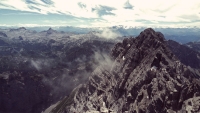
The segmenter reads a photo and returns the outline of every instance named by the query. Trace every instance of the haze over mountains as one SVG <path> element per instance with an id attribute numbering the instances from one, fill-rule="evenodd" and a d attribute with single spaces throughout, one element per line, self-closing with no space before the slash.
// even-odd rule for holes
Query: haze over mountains
<path id="1" fill-rule="evenodd" d="M 101 105 L 97 105 L 93 108 L 90 106 L 86 105 L 87 107 L 82 110 L 82 105 L 78 108 L 79 101 L 83 99 L 86 103 L 91 102 L 84 100 L 86 93 L 74 100 L 73 95 L 69 95 L 74 88 L 81 84 L 87 83 L 86 84 L 95 82 L 95 86 L 99 91 L 99 87 L 105 83 L 107 84 L 108 78 L 111 77 L 114 82 L 114 89 L 113 89 L 108 85 L 111 89 L 116 90 L 114 95 L 119 99 L 109 100 L 108 103 L 115 100 L 124 103 L 126 98 L 129 100 L 127 96 L 128 92 L 120 93 L 124 91 L 124 84 L 132 84 L 130 87 L 138 87 L 137 91 L 144 95 L 138 86 L 130 83 L 125 80 L 119 81 L 118 75 L 109 74 L 111 69 L 111 68 L 118 67 L 119 75 L 123 78 L 127 73 L 138 72 L 137 76 L 148 77 L 145 73 L 150 71 L 146 69 L 159 70 L 154 73 L 155 75 L 164 74 L 158 80 L 165 81 L 165 75 L 162 68 L 169 68 L 167 76 L 172 76 L 168 79 L 178 88 L 181 83 L 174 76 L 174 69 L 180 69 L 174 61 L 181 62 L 184 68 L 184 69 L 179 72 L 175 72 L 179 74 L 188 84 L 195 85 L 197 84 L 190 80 L 195 79 L 199 76 L 200 61 L 199 44 L 199 28 L 157 28 L 164 32 L 163 34 L 150 29 L 140 28 L 126 28 L 122 26 L 117 26 L 109 28 L 79 28 L 73 27 L 61 28 L 56 30 L 53 28 L 48 28 L 44 30 L 35 30 L 38 28 L 28 28 L 22 27 L 18 28 L 0 29 L 0 83 L 1 87 L 0 92 L 0 113 L 19 113 L 23 112 L 32 113 L 38 113 L 43 111 L 51 105 L 56 103 L 64 107 L 57 106 L 53 111 L 58 112 L 59 110 L 66 111 L 71 110 L 75 112 L 73 109 L 86 112 L 93 110 L 100 111 Z M 183 97 L 179 106 L 175 108 L 170 108 L 170 110 L 181 110 L 184 101 L 198 94 L 192 88 L 192 90 L 187 98 Z M 118 112 L 132 111 L 137 107 L 143 111 L 146 109 L 138 105 L 133 105 L 136 107 L 131 107 L 125 108 L 120 105 L 123 110 L 120 108 Z M 163 54 L 161 61 L 147 61 L 146 57 L 152 54 L 151 58 L 160 57 L 160 54 Z M 175 104 L 169 99 L 169 104 L 163 112 L 165 111 Z M 77 103 L 73 108 L 71 99 L 72 100 Z M 104 93 L 96 91 L 98 95 L 93 98 L 99 97 L 99 93 Z M 104 81 L 100 84 L 99 77 Z M 158 96 L 152 95 L 154 99 L 158 97 L 163 98 Z M 103 108 L 108 108 L 107 102 Z M 95 73 L 102 73 L 96 77 Z M 158 77 L 156 76 L 152 76 L 152 80 Z M 166 39 L 175 39 L 177 42 Z M 117 110 L 116 108 L 108 109 L 109 110 Z M 129 78 L 130 79 L 140 80 L 141 79 Z M 165 67 L 160 68 L 160 64 Z M 188 92 L 187 87 L 184 91 Z M 189 75 L 193 77 L 188 79 Z M 86 87 L 91 87 L 90 85 L 86 85 Z M 78 95 L 83 94 L 75 92 Z M 146 82 L 146 79 L 145 79 L 141 81 Z M 69 110 L 68 103 L 71 107 Z M 190 72 L 186 72 L 188 68 Z M 158 90 L 161 92 L 166 90 Z M 108 88 L 103 88 L 107 91 Z M 150 86 L 156 84 L 152 83 Z M 189 89 L 191 87 L 186 85 Z M 162 52 L 157 54 L 158 51 Z M 110 76 L 104 79 L 108 75 Z M 162 88 L 166 88 L 164 85 Z M 68 104 L 65 104 L 66 100 Z M 156 63 L 161 62 L 161 64 Z"/>
<path id="2" fill-rule="evenodd" d="M 107 38 L 109 34 L 112 35 L 114 35 L 114 37 L 121 36 L 137 36 L 143 30 L 147 28 L 148 27 L 137 27 L 118 25 L 120 26 L 104 27 L 77 27 L 69 26 L 63 27 L 65 26 L 59 27 L 52 27 L 52 29 L 53 29 L 60 32 L 66 32 L 80 34 L 86 34 L 92 31 L 99 32 L 103 32 L 107 34 Z M 200 39 L 200 28 L 196 27 L 175 28 L 171 27 L 166 28 L 160 27 L 155 27 L 154 29 L 163 33 L 164 34 L 166 39 L 171 39 L 183 44 L 190 42 L 199 41 Z M 41 27 L 27 27 L 28 30 L 39 32 L 49 29 L 49 26 L 45 26 Z M 1 27 L 2 31 L 3 29 L 9 29 L 9 27 Z M 14 27 L 14 29 L 17 29 L 17 27 Z M 113 38 L 112 36 L 111 38 Z"/>

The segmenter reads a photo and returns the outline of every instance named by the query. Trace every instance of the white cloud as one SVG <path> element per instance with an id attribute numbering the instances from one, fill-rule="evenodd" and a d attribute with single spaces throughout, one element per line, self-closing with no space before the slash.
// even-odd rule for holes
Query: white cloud
<path id="1" fill-rule="evenodd" d="M 61 24 L 56 25 L 51 23 L 49 24 L 50 23 L 46 24 L 42 25 L 44 24 L 26 24 L 18 23 L 14 25 L 0 24 L 1 27 L 22 27 L 20 26 L 27 27 L 59 27 L 64 26 L 62 27 L 66 26 L 64 23 L 63 25 Z M 87 25 L 86 27 L 88 27 Z"/>
<path id="2" fill-rule="evenodd" d="M 94 35 L 96 35 L 103 38 L 110 39 L 114 39 L 120 36 L 121 36 L 121 34 L 114 31 L 110 29 L 106 28 L 100 28 L 101 33 L 97 33 Z"/>
<path id="3" fill-rule="evenodd" d="M 93 25 L 97 25 L 101 24 L 100 26 L 123 25 L 123 24 L 130 25 L 145 25 L 147 24 L 152 25 L 156 25 L 158 24 L 163 25 L 167 25 L 171 24 L 176 25 L 183 25 L 187 24 L 189 25 L 194 24 L 194 20 L 196 26 L 199 25 L 200 17 L 200 1 L 198 0 L 182 1 L 184 0 L 169 0 L 165 2 L 158 0 L 153 0 L 149 1 L 145 0 L 122 0 L 118 1 L 114 0 L 74 0 L 70 1 L 56 0 L 52 0 L 52 4 L 46 4 L 39 0 L 32 0 L 33 3 L 28 3 L 23 0 L 0 0 L 0 9 L 8 9 L 24 11 L 35 12 L 43 14 L 53 13 L 71 15 L 80 18 L 80 17 L 87 18 L 92 19 L 90 18 L 98 19 L 97 23 L 94 21 L 89 24 Z M 131 9 L 127 9 L 123 7 L 129 3 L 128 5 L 133 7 Z M 146 23 L 143 21 L 140 22 L 139 20 L 147 20 L 151 23 Z M 103 10 L 98 7 L 105 6 L 104 8 Z M 107 10 L 105 7 L 113 9 Z M 106 13 L 100 15 L 98 13 Z M 84 25 L 79 25 L 82 26 Z"/>

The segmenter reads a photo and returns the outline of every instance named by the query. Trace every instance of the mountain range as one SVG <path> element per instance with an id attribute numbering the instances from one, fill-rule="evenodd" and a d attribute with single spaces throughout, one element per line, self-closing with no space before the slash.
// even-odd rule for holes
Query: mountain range
<path id="1" fill-rule="evenodd" d="M 76 34 L 63 32 L 59 32 L 50 28 L 48 30 L 39 32 L 28 30 L 24 27 L 16 29 L 8 29 L 0 31 L 0 87 L 1 85 L 0 94 L 0 113 L 20 113 L 24 112 L 29 113 L 38 113 L 45 109 L 52 104 L 56 102 L 66 95 L 68 95 L 74 87 L 85 81 L 92 70 L 102 63 L 104 63 L 100 61 L 108 60 L 107 55 L 108 52 L 117 40 L 114 40 L 101 38 L 96 35 L 92 33 L 84 34 Z"/>
<path id="2" fill-rule="evenodd" d="M 199 65 L 198 61 L 196 66 L 191 62 L 187 62 L 181 55 L 186 53 L 188 61 L 192 61 L 195 60 L 191 56 L 196 55 L 199 61 L 198 52 L 190 51 L 192 53 L 187 53 L 190 48 L 173 41 L 167 41 L 162 33 L 153 31 L 153 29 L 149 28 L 142 31 L 136 38 L 125 38 L 121 43 L 117 43 L 112 50 L 111 57 L 115 60 L 111 63 L 108 63 L 97 67 L 91 74 L 87 82 L 78 86 L 72 91 L 70 95 L 59 102 L 51 108 L 50 113 L 64 113 L 62 112 L 71 113 L 76 112 L 87 113 L 183 113 L 200 112 L 200 80 Z M 181 52 L 177 52 L 178 49 Z"/>
<path id="3" fill-rule="evenodd" d="M 0 87 L 0 113 L 19 113 L 23 112 L 32 113 L 38 113 L 43 111 L 47 113 L 51 112 L 55 113 L 62 112 L 86 112 L 90 113 L 109 112 L 117 113 L 132 112 L 140 113 L 147 112 L 151 113 L 160 112 L 183 112 L 198 111 L 199 87 L 200 51 L 198 42 L 192 42 L 181 44 L 182 40 L 184 42 L 193 41 L 197 39 L 199 35 L 192 31 L 185 30 L 191 34 L 183 38 L 176 38 L 180 42 L 164 39 L 170 35 L 182 37 L 184 34 L 183 29 L 179 30 L 169 31 L 169 35 L 163 35 L 161 32 L 156 32 L 150 28 L 146 29 L 142 28 L 130 28 L 114 27 L 107 29 L 102 29 L 98 31 L 93 30 L 89 32 L 70 32 L 55 30 L 51 28 L 43 31 L 32 30 L 22 27 L 15 29 L 0 29 Z M 121 35 L 124 29 L 126 29 L 127 36 Z M 131 32 L 135 35 L 130 36 Z M 191 37 L 189 40 L 187 37 Z"/>
<path id="4" fill-rule="evenodd" d="M 110 31 L 112 33 L 116 33 L 121 36 L 135 36 L 135 37 L 139 35 L 141 31 L 145 30 L 148 27 L 144 26 L 140 26 L 136 27 L 119 25 L 118 26 L 102 27 L 82 27 L 83 28 L 79 27 L 67 26 L 54 27 L 52 28 L 58 31 L 63 32 L 64 32 L 80 34 L 84 34 L 88 33 L 92 31 L 102 32 L 106 31 Z M 200 40 L 200 28 L 198 27 L 185 27 L 179 28 L 161 27 L 155 27 L 154 29 L 163 33 L 166 39 L 168 40 L 170 39 L 178 42 L 184 44 L 190 42 L 195 42 Z M 40 32 L 45 30 L 49 28 L 49 26 L 40 26 L 36 27 L 27 27 L 27 29 L 34 31 Z M 0 28 L 9 29 L 9 27 L 8 27 L 2 27 Z M 16 29 L 18 28 L 16 27 L 12 27 Z"/>

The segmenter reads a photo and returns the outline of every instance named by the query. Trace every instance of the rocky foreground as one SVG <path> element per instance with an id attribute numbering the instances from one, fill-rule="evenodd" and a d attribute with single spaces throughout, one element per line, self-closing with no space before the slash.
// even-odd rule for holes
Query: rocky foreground
<path id="1" fill-rule="evenodd" d="M 200 112 L 200 74 L 198 69 L 194 69 L 180 62 L 180 60 L 171 51 L 168 47 L 167 41 L 165 40 L 163 35 L 159 32 L 155 32 L 153 29 L 149 28 L 140 33 L 140 35 L 135 38 L 128 38 L 124 39 L 122 43 L 116 44 L 112 51 L 112 56 L 115 62 L 100 66 L 93 72 L 89 78 L 88 82 L 74 89 L 70 95 L 58 103 L 51 111 L 53 113 L 57 113 L 61 112 L 66 113 L 196 113 Z"/>

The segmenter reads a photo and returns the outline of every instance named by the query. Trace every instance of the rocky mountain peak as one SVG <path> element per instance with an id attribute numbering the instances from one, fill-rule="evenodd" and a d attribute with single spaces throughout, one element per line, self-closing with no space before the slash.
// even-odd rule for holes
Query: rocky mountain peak
<path id="1" fill-rule="evenodd" d="M 49 28 L 47 31 L 47 33 L 48 35 L 53 33 L 58 31 L 51 29 L 53 28 Z"/>
<path id="2" fill-rule="evenodd" d="M 50 31 L 54 30 L 50 27 L 48 30 L 49 31 Z"/>
<path id="3" fill-rule="evenodd" d="M 146 29 L 142 32 L 140 34 L 138 37 L 142 37 L 146 39 L 153 39 L 158 40 L 163 42 L 164 40 L 164 35 L 160 32 L 155 32 L 152 28 L 148 28 Z"/>
<path id="4" fill-rule="evenodd" d="M 112 57 L 117 58 L 118 56 L 118 59 L 122 57 L 125 57 L 126 53 L 128 52 L 132 53 L 133 51 L 137 50 L 138 54 L 136 55 L 139 55 L 137 59 L 142 59 L 148 55 L 154 53 L 155 57 L 156 57 L 156 54 L 167 54 L 168 56 L 168 57 L 172 58 L 173 55 L 166 46 L 164 36 L 163 34 L 159 32 L 155 32 L 152 28 L 148 28 L 141 32 L 140 35 L 135 38 L 125 38 L 122 43 L 117 43 L 114 48 L 113 48 L 111 53 Z"/>
<path id="5" fill-rule="evenodd" d="M 7 37 L 7 35 L 5 33 L 1 32 L 0 33 L 0 37 Z"/>
<path id="6" fill-rule="evenodd" d="M 115 61 L 111 64 L 108 64 L 108 66 L 99 66 L 91 75 L 88 82 L 74 89 L 70 96 L 62 100 L 51 112 L 58 112 L 63 110 L 69 113 L 75 112 L 98 113 L 157 113 L 163 113 L 176 112 L 180 113 L 187 112 L 200 112 L 200 103 L 199 105 L 200 97 L 200 82 L 199 78 L 200 74 L 193 69 L 186 66 L 180 62 L 177 58 L 170 50 L 165 42 L 164 36 L 159 32 L 155 32 L 153 29 L 149 28 L 141 32 L 140 35 L 135 38 L 132 37 L 124 39 L 122 43 L 117 43 L 112 50 L 111 55 Z"/>
<path id="7" fill-rule="evenodd" d="M 21 30 L 26 30 L 26 28 L 24 27 L 21 27 L 17 29 Z"/>
<path id="8" fill-rule="evenodd" d="M 24 27 L 20 27 L 16 29 L 10 29 L 11 33 L 13 31 L 14 32 L 15 31 L 19 32 L 17 31 L 25 31 L 27 29 Z"/>

